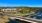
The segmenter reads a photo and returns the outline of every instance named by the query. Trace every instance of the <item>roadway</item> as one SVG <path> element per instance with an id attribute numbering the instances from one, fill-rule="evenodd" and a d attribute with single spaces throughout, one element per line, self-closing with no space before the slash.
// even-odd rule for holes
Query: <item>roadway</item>
<path id="1" fill-rule="evenodd" d="M 13 17 L 8 14 L 5 15 L 8 16 L 10 17 L 8 18 L 15 20 L 13 19 L 17 19 L 23 21 L 30 22 L 35 23 L 33 22 L 38 23 L 42 23 L 42 20 L 40 20 L 32 18 L 24 17 L 18 16 L 14 17 L 13 15 Z M 4 15 L 6 14 L 2 14 Z"/>
<path id="2" fill-rule="evenodd" d="M 15 18 L 14 19 L 22 20 L 21 21 L 32 22 L 38 23 L 42 21 L 42 20 L 35 19 L 31 18 L 19 17 L 10 17 L 11 19 Z"/>

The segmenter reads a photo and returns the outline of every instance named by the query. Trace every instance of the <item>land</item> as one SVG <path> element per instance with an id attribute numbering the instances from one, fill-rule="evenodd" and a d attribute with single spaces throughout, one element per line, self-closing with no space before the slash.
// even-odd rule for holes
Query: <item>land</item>
<path id="1" fill-rule="evenodd" d="M 5 23 L 9 21 L 9 20 L 4 18 L 0 18 L 0 23 Z"/>
<path id="2" fill-rule="evenodd" d="M 0 23 L 5 23 L 9 21 L 7 17 L 3 17 L 4 15 L 2 14 L 10 14 L 12 16 L 19 15 L 20 16 L 24 16 L 26 14 L 34 14 L 35 11 L 39 9 L 40 10 L 42 11 L 42 7 L 1 7 L 0 10 L 0 12 L 3 12 L 1 13 L 0 14 L 1 18 L 0 16 Z M 3 9 L 7 9 L 8 8 L 17 8 L 17 11 L 19 12 L 5 12 L 1 11 Z M 19 10 L 20 9 L 22 10 Z"/>

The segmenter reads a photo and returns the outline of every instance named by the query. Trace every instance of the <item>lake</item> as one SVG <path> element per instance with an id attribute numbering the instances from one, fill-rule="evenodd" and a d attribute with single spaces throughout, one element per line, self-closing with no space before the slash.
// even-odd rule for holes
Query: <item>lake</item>
<path id="1" fill-rule="evenodd" d="M 29 23 L 31 22 L 22 21 L 15 19 L 17 20 L 11 20 L 8 22 L 6 23 Z"/>

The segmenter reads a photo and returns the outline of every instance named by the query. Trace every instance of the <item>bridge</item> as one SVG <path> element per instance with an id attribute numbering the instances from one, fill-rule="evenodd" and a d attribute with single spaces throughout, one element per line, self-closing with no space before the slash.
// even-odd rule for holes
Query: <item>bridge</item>
<path id="1" fill-rule="evenodd" d="M 39 20 L 39 19 L 29 18 L 29 17 L 22 17 L 22 16 L 10 16 L 10 15 L 6 14 L 6 16 L 10 16 L 9 18 L 12 20 L 14 20 L 17 19 L 22 21 L 25 21 L 25 22 L 30 22 L 30 23 L 42 23 L 42 20 Z M 4 14 L 5 15 L 5 14 Z"/>
<path id="2" fill-rule="evenodd" d="M 6 16 L 10 16 L 9 18 L 13 20 L 17 19 L 22 21 L 30 22 L 30 23 L 42 23 L 42 20 L 39 20 L 40 19 L 28 18 L 28 17 L 21 17 L 21 16 L 18 16 L 18 17 L 11 17 L 10 15 L 6 14 Z M 42 16 L 42 14 L 38 14 L 37 12 L 36 16 L 38 16 L 41 17 Z M 5 14 L 4 15 L 5 15 Z M 35 14 L 34 15 L 35 15 Z"/>
<path id="3" fill-rule="evenodd" d="M 15 19 L 19 20 L 28 22 L 33 23 L 42 23 L 42 20 L 40 20 L 32 18 L 20 17 L 10 17 L 11 20 L 15 20 Z"/>

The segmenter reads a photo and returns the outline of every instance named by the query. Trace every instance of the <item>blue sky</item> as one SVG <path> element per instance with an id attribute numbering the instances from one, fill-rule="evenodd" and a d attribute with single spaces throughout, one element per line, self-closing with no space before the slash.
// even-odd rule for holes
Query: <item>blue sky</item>
<path id="1" fill-rule="evenodd" d="M 35 7 L 42 7 L 42 0 L 0 0 L 0 6 L 24 6 Z"/>

